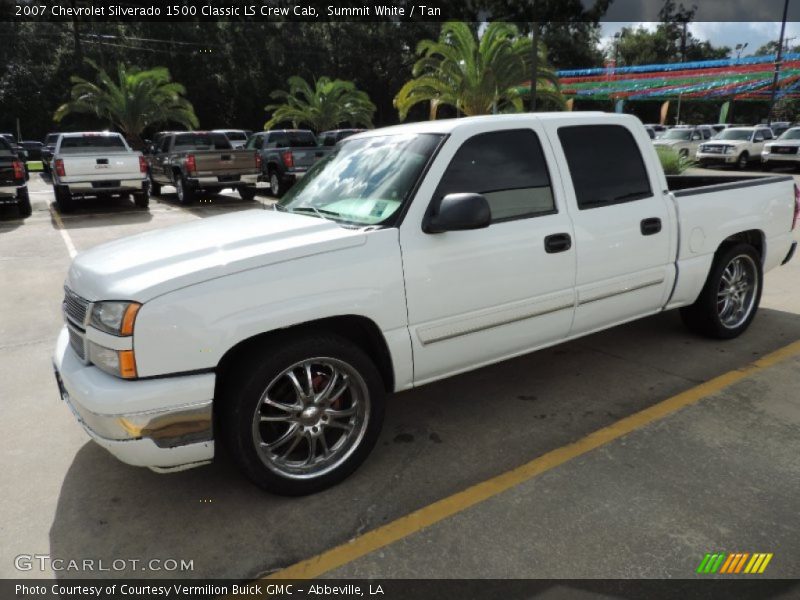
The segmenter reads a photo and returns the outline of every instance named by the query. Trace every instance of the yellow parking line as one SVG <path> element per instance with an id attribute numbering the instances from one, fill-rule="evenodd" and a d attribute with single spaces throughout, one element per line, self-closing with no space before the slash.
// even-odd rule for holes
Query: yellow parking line
<path id="1" fill-rule="evenodd" d="M 320 554 L 287 567 L 271 574 L 263 579 L 303 579 L 317 577 L 426 528 L 508 490 L 541 474 L 672 414 L 728 387 L 763 369 L 800 354 L 800 339 L 744 367 L 728 372 L 596 431 L 575 442 L 553 450 L 523 465 L 440 500 Z"/>

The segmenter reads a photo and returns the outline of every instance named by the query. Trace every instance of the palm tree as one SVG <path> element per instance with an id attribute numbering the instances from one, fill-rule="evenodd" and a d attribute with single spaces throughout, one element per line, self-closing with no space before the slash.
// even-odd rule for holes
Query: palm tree
<path id="1" fill-rule="evenodd" d="M 412 70 L 414 78 L 404 85 L 394 99 L 401 121 L 405 119 L 411 107 L 421 102 L 430 101 L 430 118 L 435 119 L 439 105 L 449 105 L 455 107 L 458 113 L 469 116 L 498 112 L 523 111 L 524 96 L 530 93 L 529 87 L 523 83 L 530 80 L 532 45 L 531 38 L 520 36 L 517 27 L 510 23 L 490 22 L 479 39 L 467 23 L 461 22 L 446 22 L 443 26 L 438 40 L 422 40 L 417 47 L 418 60 Z M 547 65 L 544 46 L 540 44 L 538 52 L 537 98 L 564 107 L 564 100 L 559 91 L 557 74 Z"/>
<path id="2" fill-rule="evenodd" d="M 281 122 L 291 122 L 295 128 L 301 123 L 307 125 L 316 132 L 332 129 L 345 123 L 351 126 L 361 126 L 372 127 L 372 116 L 377 109 L 366 93 L 358 89 L 353 82 L 323 77 L 313 82 L 313 87 L 301 77 L 295 76 L 289 78 L 289 91 L 277 90 L 270 95 L 275 100 L 283 99 L 284 103 L 265 106 L 265 110 L 272 112 L 272 118 L 264 124 L 265 129 L 269 129 Z"/>
<path id="3" fill-rule="evenodd" d="M 185 89 L 181 84 L 172 81 L 168 68 L 160 67 L 144 70 L 119 63 L 115 79 L 93 61 L 86 59 L 87 63 L 96 70 L 96 83 L 77 76 L 71 77 L 72 87 L 69 101 L 58 108 L 53 117 L 57 123 L 71 113 L 93 114 L 116 127 L 137 147 L 142 145 L 142 134 L 147 126 L 173 122 L 189 128 L 197 127 L 198 119 L 190 102 L 184 97 Z"/>

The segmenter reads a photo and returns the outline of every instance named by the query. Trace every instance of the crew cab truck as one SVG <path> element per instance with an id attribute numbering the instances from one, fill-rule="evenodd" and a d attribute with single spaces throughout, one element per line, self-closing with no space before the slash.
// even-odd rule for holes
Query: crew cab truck
<path id="1" fill-rule="evenodd" d="M 27 187 L 28 174 L 22 161 L 15 150 L 7 139 L 0 137 L 0 205 L 14 205 L 18 207 L 19 215 L 24 218 L 29 217 L 32 213 L 32 208 Z"/>
<path id="2" fill-rule="evenodd" d="M 244 201 L 255 198 L 258 176 L 261 171 L 260 155 L 252 150 L 234 150 L 224 133 L 195 131 L 191 132 L 168 132 L 161 136 L 148 159 L 152 193 L 159 196 L 163 185 L 174 185 L 180 204 L 191 204 L 200 192 L 217 193 L 226 188 L 236 189 Z"/>
<path id="3" fill-rule="evenodd" d="M 760 302 L 764 273 L 792 258 L 799 197 L 791 176 L 666 177 L 642 123 L 631 115 L 594 113 L 549 113 L 477 117 L 410 124 L 361 133 L 343 140 L 275 205 L 275 210 L 248 211 L 205 219 L 105 244 L 79 254 L 68 271 L 63 308 L 67 322 L 58 339 L 54 362 L 61 393 L 91 437 L 125 462 L 161 470 L 181 469 L 213 460 L 216 442 L 225 444 L 241 469 L 257 484 L 280 494 L 307 494 L 341 481 L 366 458 L 380 431 L 387 395 L 677 307 L 690 330 L 717 338 L 734 338 L 750 326 Z"/>
<path id="4" fill-rule="evenodd" d="M 318 145 L 316 136 L 310 130 L 298 130 L 270 130 L 253 134 L 247 141 L 246 149 L 258 151 L 261 157 L 261 180 L 269 182 L 269 193 L 278 199 L 297 181 L 302 177 L 315 162 L 326 155 L 326 149 Z"/>
<path id="5" fill-rule="evenodd" d="M 132 150 L 120 133 L 111 132 L 80 132 L 60 134 L 55 147 L 52 162 L 52 179 L 56 203 L 60 211 L 65 213 L 74 210 L 74 198 L 94 197 L 103 198 L 115 195 L 123 197 L 133 196 L 136 206 L 147 209 L 149 202 L 149 188 L 146 175 L 147 165 L 141 153 Z"/>

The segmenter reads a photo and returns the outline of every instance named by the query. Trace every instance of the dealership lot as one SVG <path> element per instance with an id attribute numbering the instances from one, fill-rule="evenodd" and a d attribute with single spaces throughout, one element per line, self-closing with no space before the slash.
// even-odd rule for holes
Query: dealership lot
<path id="1" fill-rule="evenodd" d="M 224 457 L 211 466 L 168 476 L 123 465 L 88 440 L 57 395 L 49 356 L 62 321 L 59 306 L 70 254 L 119 237 L 236 210 L 269 207 L 265 196 L 247 203 L 231 192 L 184 208 L 170 195 L 152 200 L 149 212 L 135 208 L 130 201 L 91 202 L 62 217 L 52 206 L 52 189 L 36 174 L 30 186 L 34 215 L 24 221 L 0 214 L 0 382 L 5 428 L 2 450 L 6 498 L 1 524 L 0 576 L 37 577 L 40 571 L 17 572 L 13 558 L 21 554 L 46 554 L 63 559 L 192 560 L 195 577 L 252 578 L 276 572 L 323 552 L 558 449 L 719 376 L 733 372 L 800 339 L 800 263 L 795 261 L 767 275 L 761 311 L 747 334 L 728 343 L 695 338 L 682 328 L 677 313 L 668 313 L 392 397 L 383 433 L 373 457 L 346 483 L 311 497 L 292 499 L 267 495 L 247 482 Z M 456 510 L 422 530 L 412 522 L 399 526 L 400 536 L 373 539 L 372 552 L 335 551 L 326 558 L 330 577 L 691 577 L 706 552 L 774 552 L 768 574 L 779 578 L 800 576 L 800 539 L 797 528 L 800 434 L 800 406 L 796 400 L 800 352 L 788 351 L 745 374 L 732 385 L 696 394 L 684 408 L 659 420 L 641 421 L 630 434 L 552 466 L 475 505 L 468 494 L 458 496 Z M 176 573 L 156 570 L 140 573 L 129 563 L 115 574 L 165 578 Z M 46 574 L 69 578 L 93 573 L 51 570 Z M 305 573 L 319 574 L 319 563 L 304 563 Z"/>

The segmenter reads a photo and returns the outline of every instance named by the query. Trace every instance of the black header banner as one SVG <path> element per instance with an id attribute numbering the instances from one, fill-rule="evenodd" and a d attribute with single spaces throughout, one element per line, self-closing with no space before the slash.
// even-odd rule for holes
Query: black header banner
<path id="1" fill-rule="evenodd" d="M 0 21 L 29 21 L 38 20 L 71 22 L 76 21 L 211 21 L 224 20 L 245 22 L 328 21 L 443 21 L 450 20 L 531 22 L 558 21 L 658 21 L 665 0 L 365 0 L 359 1 L 305 0 L 0 0 Z M 773 22 L 781 20 L 785 0 L 694 0 L 685 5 L 697 9 L 691 20 L 705 22 Z M 800 21 L 800 2 L 789 4 L 788 21 Z"/>

